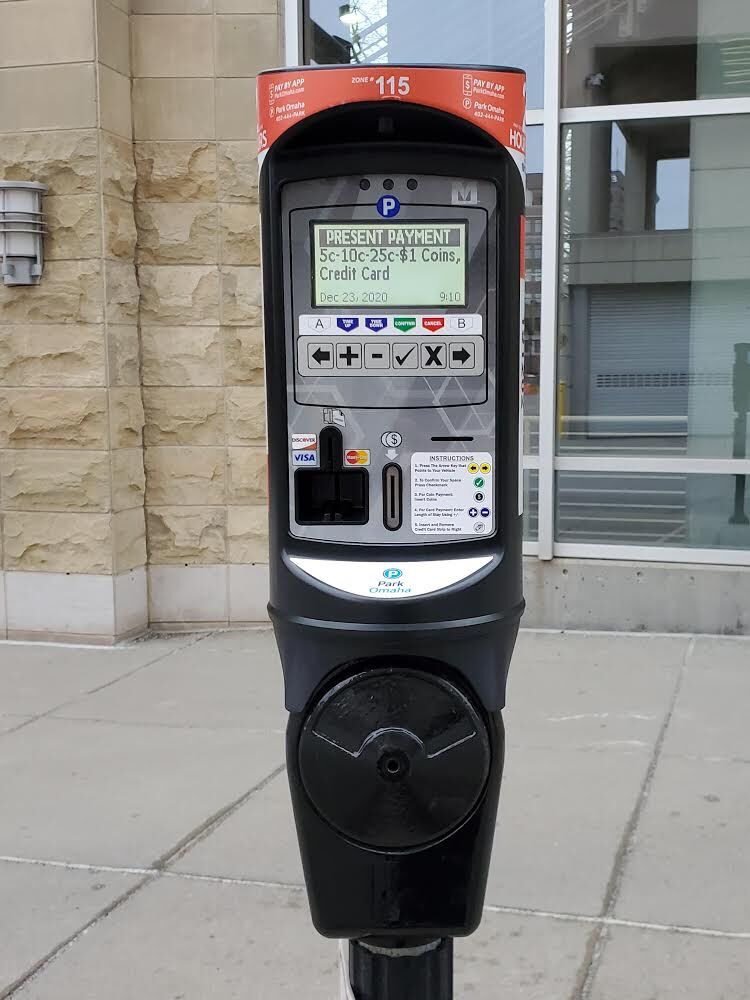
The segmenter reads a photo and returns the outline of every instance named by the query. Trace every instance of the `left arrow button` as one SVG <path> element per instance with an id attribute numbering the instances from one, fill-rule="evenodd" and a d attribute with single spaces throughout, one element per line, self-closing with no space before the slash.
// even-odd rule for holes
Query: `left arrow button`
<path id="1" fill-rule="evenodd" d="M 308 364 L 312 368 L 332 369 L 334 364 L 333 357 L 333 348 L 331 344 L 312 343 L 314 344 L 308 344 Z"/>

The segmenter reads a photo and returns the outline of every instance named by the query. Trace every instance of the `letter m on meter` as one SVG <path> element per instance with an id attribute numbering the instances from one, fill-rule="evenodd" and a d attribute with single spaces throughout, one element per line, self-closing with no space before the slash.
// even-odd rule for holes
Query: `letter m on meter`
<path id="1" fill-rule="evenodd" d="M 475 205 L 479 203 L 478 186 L 475 182 L 465 181 L 455 181 L 452 186 L 452 190 L 451 203 L 455 205 L 458 204 L 468 204 Z"/>

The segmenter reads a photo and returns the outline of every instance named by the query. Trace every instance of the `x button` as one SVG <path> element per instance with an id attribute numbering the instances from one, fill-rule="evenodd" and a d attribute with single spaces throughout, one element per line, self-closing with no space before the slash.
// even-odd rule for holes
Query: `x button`
<path id="1" fill-rule="evenodd" d="M 445 343 L 436 343 L 432 342 L 428 344 L 421 345 L 421 354 L 422 368 L 427 369 L 442 369 L 446 368 L 446 347 Z"/>

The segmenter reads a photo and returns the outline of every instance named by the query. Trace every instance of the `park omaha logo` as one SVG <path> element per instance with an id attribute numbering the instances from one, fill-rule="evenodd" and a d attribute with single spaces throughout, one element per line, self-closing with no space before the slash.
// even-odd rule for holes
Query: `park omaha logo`
<path id="1" fill-rule="evenodd" d="M 411 587 L 407 587 L 402 579 L 403 575 L 403 571 L 394 567 L 383 569 L 382 577 L 376 586 L 370 587 L 369 593 L 375 595 L 396 598 L 409 595 L 411 592 Z"/>

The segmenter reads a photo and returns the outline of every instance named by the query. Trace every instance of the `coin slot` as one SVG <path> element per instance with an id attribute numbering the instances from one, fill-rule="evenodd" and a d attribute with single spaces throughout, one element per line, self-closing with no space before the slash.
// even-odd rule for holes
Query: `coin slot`
<path id="1" fill-rule="evenodd" d="M 390 463 L 383 468 L 383 519 L 385 527 L 391 531 L 396 531 L 401 527 L 403 518 L 402 501 L 402 493 L 403 489 L 401 468 L 398 464 Z"/>

